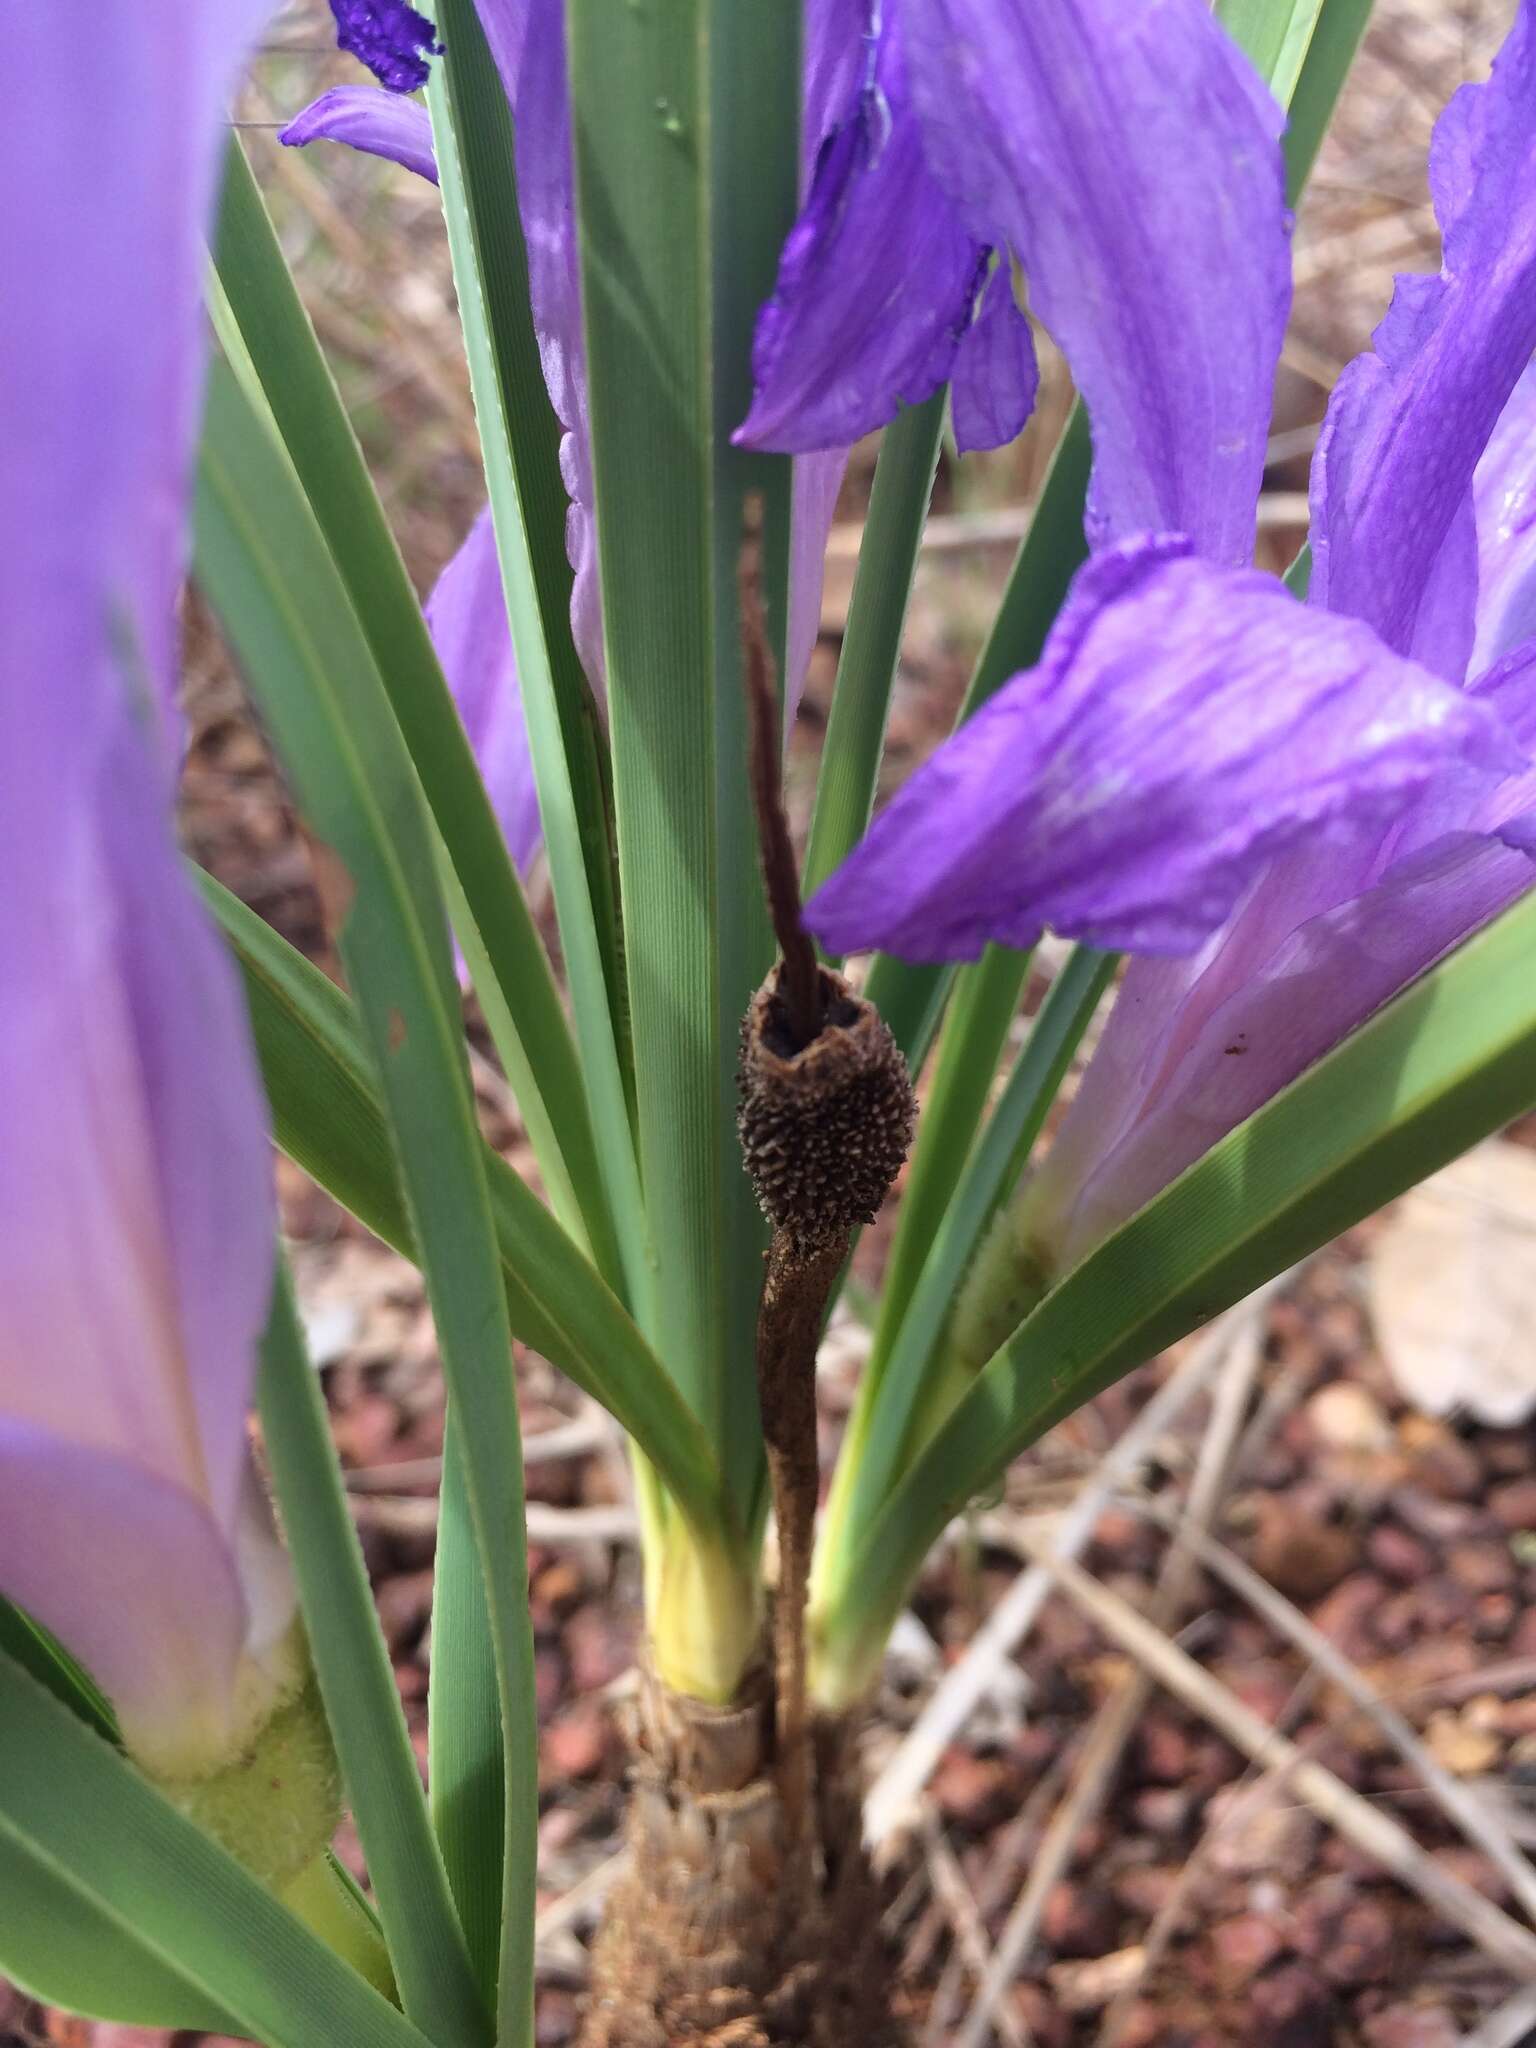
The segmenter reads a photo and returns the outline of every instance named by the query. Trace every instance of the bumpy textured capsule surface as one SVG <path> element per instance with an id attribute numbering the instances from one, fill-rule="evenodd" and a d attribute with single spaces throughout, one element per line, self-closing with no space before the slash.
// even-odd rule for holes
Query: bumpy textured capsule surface
<path id="1" fill-rule="evenodd" d="M 823 1244 L 874 1218 L 911 1145 L 916 1101 L 905 1062 L 884 1020 L 841 977 L 823 969 L 820 977 L 821 1027 L 815 1038 L 800 1043 L 792 1027 L 776 967 L 754 996 L 742 1028 L 739 1128 L 745 1161 L 759 1201 L 769 1219 L 807 1247 Z"/>

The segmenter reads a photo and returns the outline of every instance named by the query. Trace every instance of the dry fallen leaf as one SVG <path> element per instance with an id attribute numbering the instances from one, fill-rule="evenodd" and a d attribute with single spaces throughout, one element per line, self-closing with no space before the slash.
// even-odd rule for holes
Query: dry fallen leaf
<path id="1" fill-rule="evenodd" d="M 1456 1776 L 1479 1776 L 1493 1769 L 1502 1756 L 1502 1743 L 1496 1732 L 1480 1724 L 1475 1716 L 1446 1709 L 1431 1714 L 1425 1730 L 1425 1743 L 1438 1762 Z"/>
<path id="2" fill-rule="evenodd" d="M 1501 1427 L 1521 1422 L 1536 1406 L 1536 1152 L 1495 1138 L 1444 1169 L 1403 1199 L 1377 1239 L 1370 1265 L 1372 1313 L 1379 1345 L 1406 1399 L 1427 1413 L 1440 1415 L 1462 1407 L 1479 1421 Z"/>

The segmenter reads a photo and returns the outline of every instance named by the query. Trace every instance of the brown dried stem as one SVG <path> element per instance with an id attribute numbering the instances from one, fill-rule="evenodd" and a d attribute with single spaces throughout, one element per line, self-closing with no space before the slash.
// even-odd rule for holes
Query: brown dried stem
<path id="1" fill-rule="evenodd" d="M 782 792 L 780 708 L 773 656 L 767 633 L 762 591 L 761 496 L 753 492 L 745 501 L 738 575 L 739 610 L 744 679 L 750 724 L 749 743 L 750 778 L 758 828 L 761 861 L 772 923 L 783 960 L 782 993 L 799 1042 L 804 1045 L 817 1036 L 822 1020 L 820 984 L 814 945 L 804 927 L 797 866 L 784 809 Z"/>
<path id="2" fill-rule="evenodd" d="M 791 1844 L 809 1844 L 810 1754 L 806 1674 L 805 1617 L 819 1487 L 815 1391 L 815 1362 L 827 1300 L 846 1255 L 848 1235 L 809 1249 L 779 1226 L 771 1241 L 757 1331 L 757 1365 L 760 1405 L 779 1549 L 779 1578 L 773 1613 L 776 1749 L 786 1823 Z"/>

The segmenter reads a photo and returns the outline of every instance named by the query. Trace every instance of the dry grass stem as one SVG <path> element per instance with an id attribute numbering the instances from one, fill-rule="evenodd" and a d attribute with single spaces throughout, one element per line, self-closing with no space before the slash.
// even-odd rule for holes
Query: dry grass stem
<path id="1" fill-rule="evenodd" d="M 567 1508 L 529 1501 L 525 1510 L 529 1542 L 549 1547 L 580 1543 L 629 1544 L 639 1541 L 639 1522 L 633 1507 L 615 1504 Z M 361 1495 L 350 1502 L 356 1523 L 392 1534 L 411 1536 L 430 1532 L 437 1526 L 439 1507 L 437 1497 Z"/>
<path id="2" fill-rule="evenodd" d="M 1288 1775 L 1288 1768 L 1262 1772 L 1250 1761 L 1235 1787 L 1231 1803 L 1208 1820 L 1183 1865 L 1171 1892 L 1150 1922 L 1141 1945 L 1141 1968 L 1134 1982 L 1120 1987 L 1107 2009 L 1093 2048 L 1116 2048 L 1139 1989 L 1155 1976 L 1179 1929 L 1182 1916 L 1211 1853 L 1226 1833 L 1235 1833 L 1276 1798 Z M 1310 1704 L 1318 1688 L 1319 1675 L 1312 1669 L 1305 1671 L 1281 1709 L 1276 1726 L 1283 1733 Z"/>
<path id="3" fill-rule="evenodd" d="M 1127 1504 L 1180 1531 L 1191 1555 L 1226 1582 L 1279 1632 L 1295 1643 L 1311 1662 L 1358 1706 L 1417 1773 L 1444 1813 L 1498 1869 L 1526 1914 L 1536 1920 L 1536 1872 L 1486 1801 L 1443 1767 L 1402 1714 L 1378 1693 L 1368 1680 L 1304 1614 L 1232 1551 L 1182 1516 L 1161 1514 L 1156 1505 L 1127 1496 Z"/>
<path id="4" fill-rule="evenodd" d="M 999 2021 L 1008 1989 L 1037 1936 L 1048 1898 L 1067 1870 L 1080 1832 L 1102 1810 L 1124 1750 L 1145 1710 L 1154 1682 L 1144 1671 L 1131 1673 L 1097 1715 L 1069 1792 L 1052 1819 L 957 2041 L 956 2048 L 982 2048 Z M 1262 1353 L 1262 1313 L 1252 1313 L 1231 1334 L 1190 1487 L 1188 1513 L 1190 1528 L 1197 1528 L 1214 1516 L 1230 1473 L 1234 1448 L 1252 1395 Z M 1149 1626 L 1168 1632 L 1177 1626 L 1199 1567 L 1190 1545 L 1175 1539 L 1164 1559 L 1148 1618 Z"/>
<path id="5" fill-rule="evenodd" d="M 1536 1988 L 1528 1986 L 1515 1993 L 1461 2040 L 1460 2048 L 1527 2048 L 1536 2029 Z"/>
<path id="6" fill-rule="evenodd" d="M 991 1614 L 962 1658 L 948 1671 L 905 1738 L 871 1786 L 865 1806 L 865 1832 L 872 1849 L 880 1850 L 914 1815 L 923 1789 L 946 1749 L 994 1685 L 997 1674 L 1029 1632 L 1050 1591 L 1050 1574 L 1039 1567 L 1023 1572 Z M 1245 1329 L 1258 1326 L 1273 1299 L 1293 1282 L 1298 1267 L 1270 1282 L 1213 1324 L 1101 1461 L 1055 1526 L 1054 1540 L 1062 1557 L 1080 1553 L 1109 1498 L 1138 1470 L 1154 1444 L 1217 1371 Z"/>
<path id="7" fill-rule="evenodd" d="M 1118 1645 L 1145 1666 L 1159 1684 L 1201 1716 L 1239 1750 L 1268 1769 L 1286 1769 L 1297 1797 L 1355 1847 L 1435 1910 L 1510 1974 L 1522 1979 L 1536 1979 L 1536 1935 L 1428 1856 L 1397 1821 L 1371 1804 L 1314 1761 L 1199 1666 L 1130 1605 L 1071 1562 L 1055 1555 L 1050 1536 L 1033 1537 L 1021 1530 L 1021 1538 L 1072 1599 Z"/>
<path id="8" fill-rule="evenodd" d="M 994 1954 L 984 1926 L 976 1898 L 943 1831 L 935 1819 L 925 1830 L 924 1853 L 934 1894 L 943 1906 L 955 1936 L 956 1948 L 972 1975 L 979 1981 L 988 1981 L 994 1965 Z M 1009 2006 L 1002 2005 L 995 2016 L 996 2031 L 1009 2048 L 1028 2048 L 1029 2033 Z"/>

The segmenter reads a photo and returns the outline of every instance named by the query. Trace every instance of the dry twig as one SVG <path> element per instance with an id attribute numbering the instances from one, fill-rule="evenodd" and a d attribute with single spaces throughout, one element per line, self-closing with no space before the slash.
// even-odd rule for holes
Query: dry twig
<path id="1" fill-rule="evenodd" d="M 1528 2048 L 1536 2031 L 1536 1987 L 1525 1986 L 1490 2014 L 1470 2033 L 1463 2037 L 1460 2048 Z"/>
<path id="2" fill-rule="evenodd" d="M 1101 1709 L 1092 1728 L 1072 1786 L 1052 1820 L 957 2039 L 957 2048 L 983 2048 L 1001 2013 L 1006 1993 L 1035 1939 L 1048 1898 L 1067 1868 L 1078 1837 L 1102 1807 L 1125 1747 L 1142 1716 L 1154 1683 L 1145 1672 L 1132 1672 Z M 1230 1471 L 1233 1449 L 1251 1396 L 1262 1352 L 1262 1319 L 1254 1314 L 1238 1327 L 1228 1350 L 1190 1488 L 1188 1518 L 1191 1529 L 1204 1525 L 1214 1513 Z M 1171 1632 L 1187 1602 L 1197 1567 L 1191 1546 L 1176 1539 L 1164 1560 L 1147 1625 Z"/>
<path id="3" fill-rule="evenodd" d="M 1143 1664 L 1162 1686 L 1216 1728 L 1236 1748 L 1267 1767 L 1287 1770 L 1296 1796 L 1354 1846 L 1427 1903 L 1509 1973 L 1524 1980 L 1536 1979 L 1536 1935 L 1427 1855 L 1398 1822 L 1345 1785 L 1218 1682 L 1126 1602 L 1073 1563 L 1054 1555 L 1049 1535 L 1033 1538 L 1021 1532 L 1031 1551 L 1051 1572 L 1063 1590 L 1121 1647 Z"/>
<path id="4" fill-rule="evenodd" d="M 902 1743 L 871 1786 L 865 1808 L 865 1833 L 872 1847 L 879 1850 L 911 1818 L 922 1791 L 946 1749 L 993 1685 L 994 1677 L 1029 1632 L 1052 1587 L 1048 1571 L 1034 1567 L 1011 1586 L 964 1655 L 945 1676 Z M 1151 1447 L 1215 1373 L 1242 1332 L 1259 1321 L 1273 1299 L 1292 1282 L 1298 1268 L 1276 1278 L 1214 1323 L 1108 1452 L 1081 1489 L 1073 1505 L 1054 1524 L 1057 1553 L 1070 1557 L 1082 1551 L 1108 1499 L 1145 1460 Z"/>
<path id="5" fill-rule="evenodd" d="M 1196 1557 L 1301 1649 L 1311 1662 L 1353 1700 L 1418 1774 L 1445 1814 L 1498 1869 L 1527 1915 L 1536 1920 L 1536 1872 L 1487 1803 L 1441 1765 L 1404 1716 L 1378 1693 L 1366 1678 L 1306 1616 L 1239 1557 L 1205 1531 L 1190 1526 L 1185 1517 L 1163 1514 L 1157 1504 L 1127 1496 L 1127 1504 L 1183 1532 L 1183 1540 Z"/>

